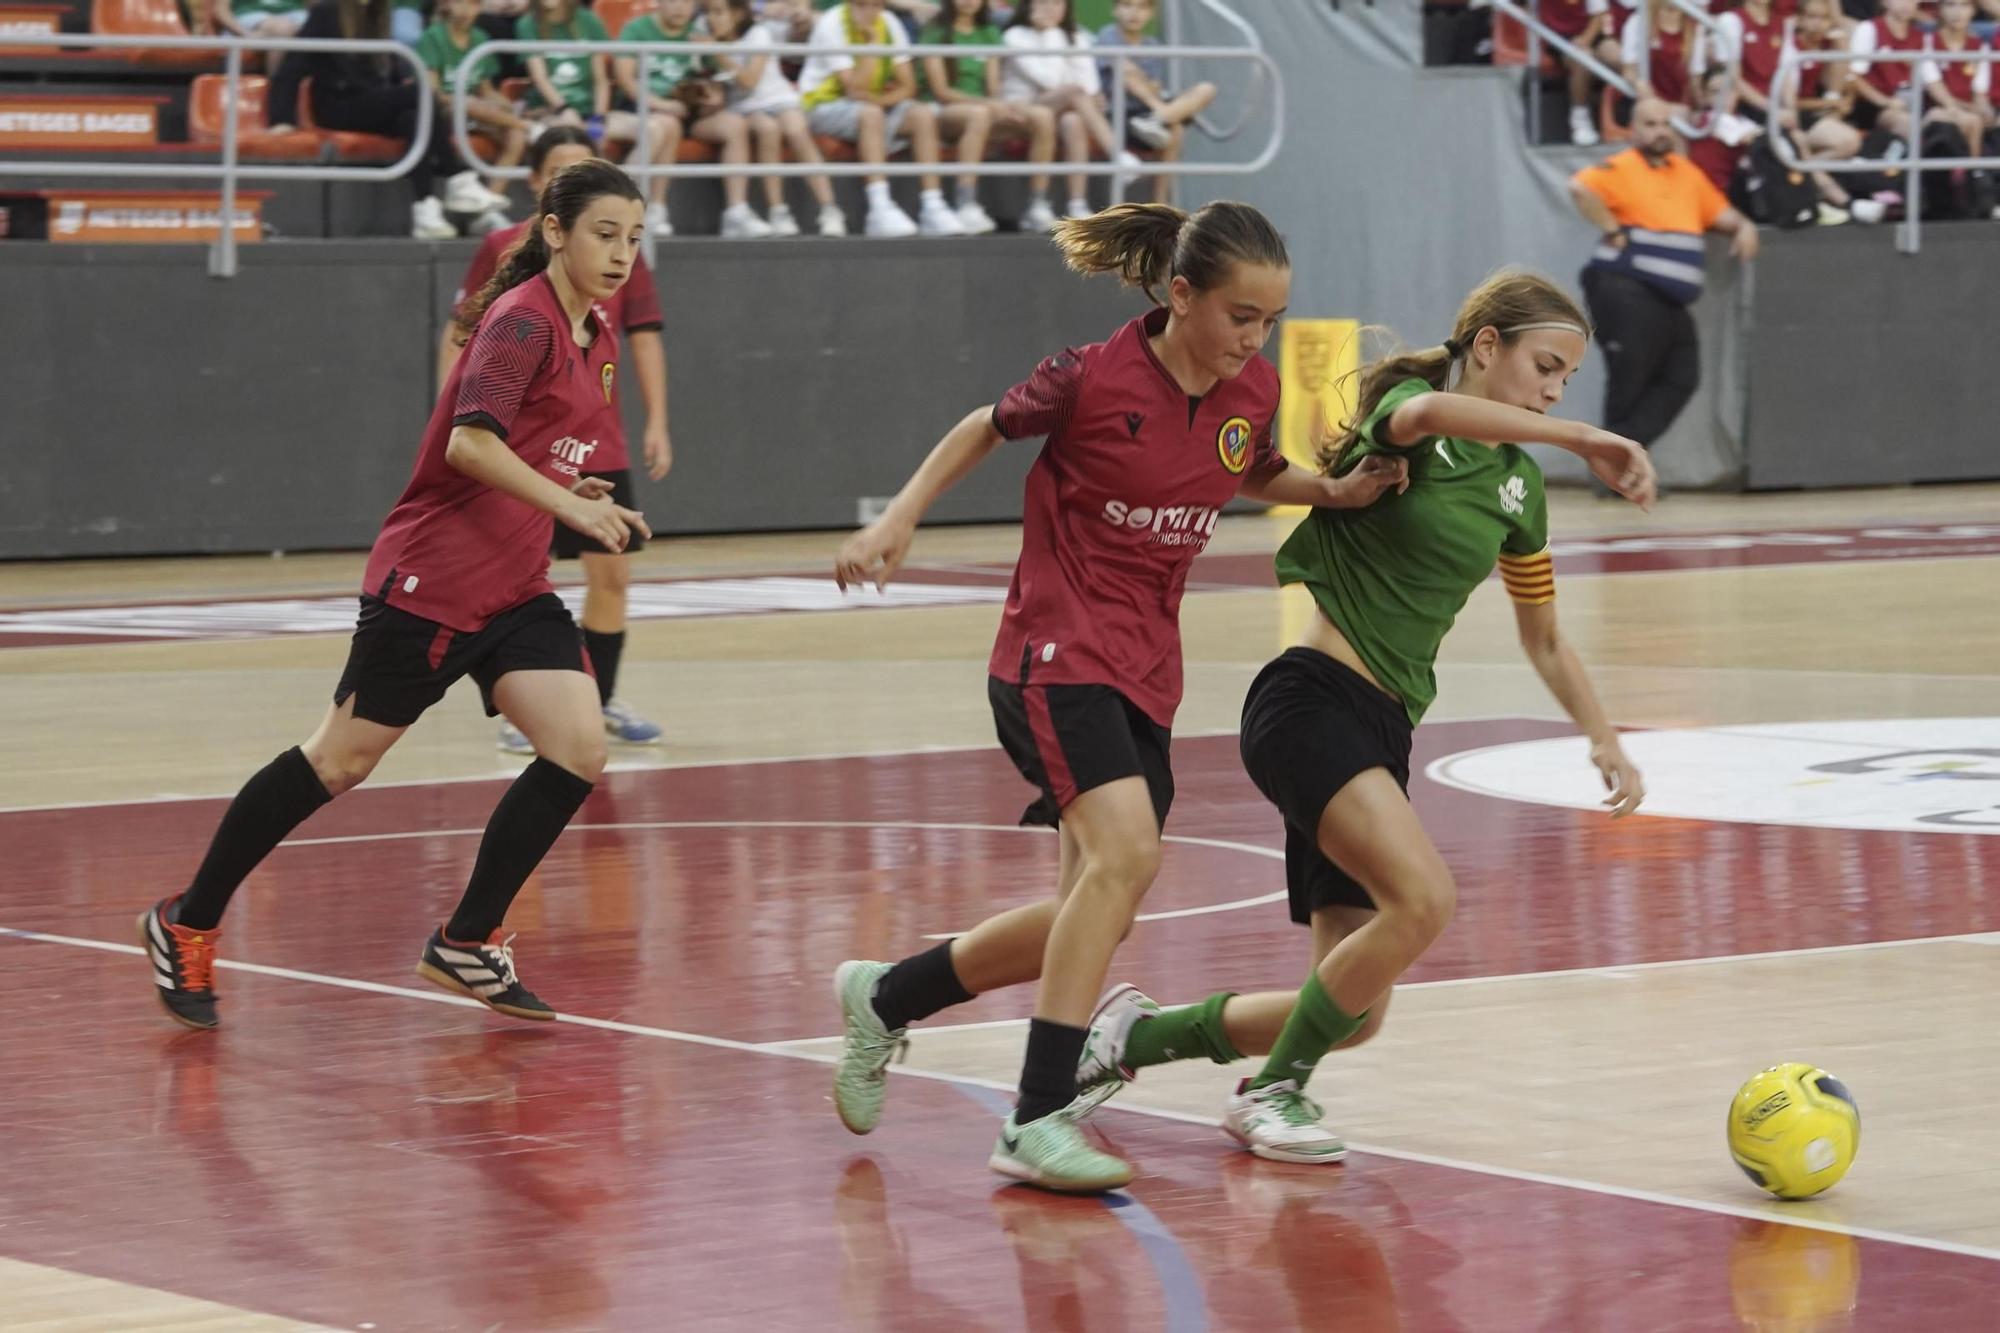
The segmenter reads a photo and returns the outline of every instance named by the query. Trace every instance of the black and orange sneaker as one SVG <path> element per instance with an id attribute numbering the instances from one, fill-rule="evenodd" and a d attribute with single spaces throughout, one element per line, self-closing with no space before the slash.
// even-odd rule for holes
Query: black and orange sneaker
<path id="1" fill-rule="evenodd" d="M 178 897 L 161 900 L 137 917 L 138 932 L 152 965 L 157 994 L 170 1016 L 187 1027 L 205 1031 L 218 1026 L 213 978 L 218 930 L 199 931 L 173 923 L 170 916 Z"/>
<path id="2" fill-rule="evenodd" d="M 514 967 L 511 947 L 512 935 L 501 941 L 498 930 L 486 943 L 470 944 L 445 940 L 441 928 L 432 933 L 416 970 L 418 975 L 447 990 L 473 998 L 498 1012 L 522 1019 L 547 1021 L 556 1018 L 555 1011 L 519 983 Z"/>

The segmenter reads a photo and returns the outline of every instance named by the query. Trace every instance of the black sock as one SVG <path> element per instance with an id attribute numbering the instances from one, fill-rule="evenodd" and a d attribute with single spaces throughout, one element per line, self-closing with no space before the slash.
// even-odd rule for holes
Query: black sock
<path id="1" fill-rule="evenodd" d="M 299 748 L 295 746 L 275 758 L 245 783 L 223 816 L 190 887 L 183 893 L 175 913 L 175 923 L 201 930 L 217 929 L 232 895 L 247 876 L 279 842 L 332 798 Z"/>
<path id="2" fill-rule="evenodd" d="M 1014 1118 L 1017 1127 L 1062 1110 L 1074 1099 L 1076 1091 L 1076 1073 L 1087 1035 L 1086 1029 L 1036 1018 L 1031 1020 L 1025 1059 Z"/>
<path id="3" fill-rule="evenodd" d="M 884 1026 L 894 1030 L 975 997 L 962 986 L 951 961 L 951 941 L 946 941 L 933 948 L 906 958 L 895 964 L 878 982 L 872 1003 Z"/>
<path id="4" fill-rule="evenodd" d="M 620 660 L 626 636 L 624 631 L 605 633 L 584 628 L 582 632 L 584 641 L 596 678 L 601 704 L 608 703 L 614 695 Z"/>
<path id="5" fill-rule="evenodd" d="M 457 909 L 443 931 L 448 940 L 466 943 L 483 942 L 499 928 L 512 901 L 593 789 L 593 784 L 540 756 L 512 784 L 496 806 L 488 822 L 468 885 Z"/>

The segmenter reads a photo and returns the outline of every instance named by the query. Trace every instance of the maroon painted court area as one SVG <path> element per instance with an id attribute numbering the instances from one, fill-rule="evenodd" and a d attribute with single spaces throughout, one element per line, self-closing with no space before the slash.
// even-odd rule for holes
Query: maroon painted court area
<path id="1" fill-rule="evenodd" d="M 0 1115 L 9 1149 L 0 1197 L 0 1255 L 339 1326 L 390 1329 L 872 1329 L 947 1330 L 1989 1328 L 1990 1261 L 1359 1154 L 1335 1170 L 1254 1162 L 1210 1128 L 1111 1109 L 1097 1123 L 1142 1172 L 1125 1201 L 1064 1200 L 1001 1186 L 985 1170 L 996 1092 L 898 1076 L 885 1125 L 868 1140 L 846 1135 L 826 1104 L 827 1066 L 747 1045 L 835 1032 L 826 976 L 843 957 L 889 956 L 1047 890 L 1054 838 L 1009 827 L 1029 794 L 995 751 L 613 773 L 531 883 L 511 919 L 524 978 L 565 1012 L 645 1029 L 519 1024 L 414 994 L 417 951 L 467 875 L 497 782 L 360 790 L 322 812 L 258 871 L 228 919 L 224 957 L 311 976 L 223 971 L 224 1029 L 184 1034 L 161 1015 L 130 932 L 139 906 L 185 879 L 222 807 L 216 800 L 0 813 L 0 928 L 110 943 L 112 950 L 0 935 Z M 1474 797 L 1418 780 L 1413 795 L 1461 879 L 1461 915 L 1417 977 L 1476 976 L 1998 929 L 2000 904 L 1966 886 L 2000 883 L 2000 839 L 1601 818 Z M 1283 887 L 1270 813 L 1240 773 L 1233 737 L 1179 740 L 1173 833 L 1247 846 L 1174 845 L 1147 911 L 1177 911 L 1248 899 Z M 1116 971 L 1164 996 L 1297 983 L 1307 943 L 1276 903 L 1140 925 Z M 1559 730 L 1536 723 L 1458 723 L 1423 728 L 1416 768 L 1441 754 Z M 1030 996 L 1014 992 L 952 1012 L 955 1022 L 1024 1015 Z M 313 977 L 379 983 L 388 993 L 340 988 Z"/>

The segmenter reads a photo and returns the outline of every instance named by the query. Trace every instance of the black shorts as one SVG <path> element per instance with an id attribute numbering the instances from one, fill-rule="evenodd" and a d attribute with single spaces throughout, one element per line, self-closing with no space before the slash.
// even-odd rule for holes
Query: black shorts
<path id="1" fill-rule="evenodd" d="M 1159 825 L 1163 828 L 1175 794 L 1170 762 L 1170 734 L 1110 685 L 1017 685 L 989 676 L 989 695 L 999 740 L 1023 777 L 1043 794 L 1022 813 L 1020 824 L 1058 827 L 1062 811 L 1081 794 L 1120 779 L 1136 776 L 1145 779 Z"/>
<path id="2" fill-rule="evenodd" d="M 572 559 L 582 554 L 618 554 L 594 538 L 587 537 L 559 522 L 555 525 L 551 545 L 551 554 L 558 559 Z M 611 498 L 615 504 L 630 509 L 639 508 L 634 502 L 631 470 L 625 469 L 585 473 L 610 482 L 613 488 Z M 629 531 L 623 554 L 632 554 L 644 548 L 645 542 L 643 534 L 635 528 Z"/>
<path id="3" fill-rule="evenodd" d="M 518 670 L 575 670 L 593 676 L 578 628 L 565 604 L 554 593 L 545 593 L 495 616 L 480 631 L 460 632 L 363 595 L 350 653 L 333 697 L 336 706 L 353 696 L 355 717 L 393 727 L 410 726 L 460 678 L 470 675 L 479 685 L 487 716 L 499 715 L 491 692 L 502 676 Z"/>
<path id="4" fill-rule="evenodd" d="M 1848 124 L 1861 133 L 1865 135 L 1874 129 L 1879 121 L 1883 111 L 1882 107 L 1857 96 L 1852 101 L 1852 105 L 1845 117 Z"/>
<path id="5" fill-rule="evenodd" d="M 1282 814 L 1286 829 L 1286 870 L 1292 920 L 1306 925 L 1317 908 L 1333 906 L 1375 907 L 1367 890 L 1319 850 L 1316 833 L 1326 806 L 1352 779 L 1373 768 L 1386 768 L 1407 793 L 1413 728 L 1404 705 L 1338 661 L 1308 648 L 1292 648 L 1265 666 L 1246 695 L 1239 737 L 1243 765 L 1254 783 Z"/>

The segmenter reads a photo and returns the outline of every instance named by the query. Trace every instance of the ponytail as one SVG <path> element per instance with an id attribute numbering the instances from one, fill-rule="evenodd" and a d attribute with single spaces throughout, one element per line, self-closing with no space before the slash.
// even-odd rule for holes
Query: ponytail
<path id="1" fill-rule="evenodd" d="M 1249 263 L 1289 269 L 1289 257 L 1282 237 L 1262 214 L 1247 204 L 1218 200 L 1191 214 L 1163 203 L 1128 203 L 1115 205 L 1089 217 L 1061 221 L 1053 234 L 1069 268 L 1084 274 L 1116 273 L 1124 284 L 1142 290 L 1157 306 L 1166 304 L 1164 292 L 1173 277 L 1183 278 L 1197 290 L 1210 290 L 1224 282 L 1235 263 Z"/>
<path id="2" fill-rule="evenodd" d="M 1420 350 L 1401 349 L 1360 368 L 1343 377 L 1357 381 L 1355 410 L 1337 433 L 1317 443 L 1316 460 L 1320 473 L 1333 476 L 1359 439 L 1361 425 L 1368 420 L 1389 390 L 1411 378 L 1422 379 L 1435 391 L 1445 391 L 1455 358 L 1452 348 L 1442 345 Z M 1356 336 L 1388 333 L 1384 329 L 1366 328 Z"/>

